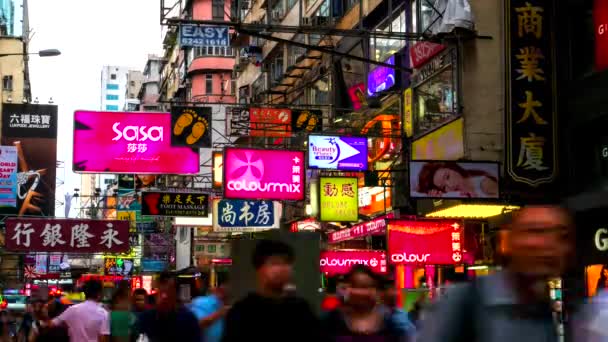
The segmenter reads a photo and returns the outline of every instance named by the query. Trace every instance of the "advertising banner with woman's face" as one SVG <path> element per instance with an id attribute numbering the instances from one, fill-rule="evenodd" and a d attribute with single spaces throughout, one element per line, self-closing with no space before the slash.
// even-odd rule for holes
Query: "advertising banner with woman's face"
<path id="1" fill-rule="evenodd" d="M 495 199 L 499 198 L 499 164 L 495 162 L 464 162 L 442 161 L 414 161 L 410 163 L 410 196 L 414 198 L 488 198 Z"/>

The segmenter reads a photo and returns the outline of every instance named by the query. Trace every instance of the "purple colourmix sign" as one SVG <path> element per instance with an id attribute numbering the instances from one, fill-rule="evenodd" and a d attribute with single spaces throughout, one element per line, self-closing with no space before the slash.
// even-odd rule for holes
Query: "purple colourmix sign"
<path id="1" fill-rule="evenodd" d="M 74 172 L 91 173 L 167 174 L 195 174 L 199 172 L 199 151 L 188 147 L 171 147 L 171 117 L 169 113 L 75 111 L 73 159 L 73 168 Z"/>
<path id="2" fill-rule="evenodd" d="M 370 71 L 368 75 L 368 79 L 367 92 L 369 96 L 374 96 L 378 93 L 389 89 L 393 87 L 396 83 L 396 76 L 395 69 L 393 68 L 381 66 L 377 66 L 376 68 Z M 392 56 L 385 61 L 386 64 L 395 65 L 395 56 Z"/>
<path id="3" fill-rule="evenodd" d="M 368 160 L 368 146 L 366 137 L 349 137 L 327 136 L 319 136 L 309 135 L 308 145 L 309 168 L 324 169 L 329 169 L 347 171 L 363 171 L 367 170 Z"/>
<path id="4" fill-rule="evenodd" d="M 305 175 L 304 152 L 300 151 L 252 149 L 242 148 L 226 148 L 224 152 L 224 197 L 231 199 L 287 200 L 296 201 L 303 200 L 305 195 Z"/>

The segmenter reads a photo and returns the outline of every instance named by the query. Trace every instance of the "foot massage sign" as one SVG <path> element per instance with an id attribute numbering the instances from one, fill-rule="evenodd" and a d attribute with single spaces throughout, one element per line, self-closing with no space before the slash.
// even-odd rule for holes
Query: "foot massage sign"
<path id="1" fill-rule="evenodd" d="M 212 148 L 211 138 L 212 140 L 211 132 L 212 116 L 211 107 L 173 107 L 171 113 L 171 146 L 183 146 L 203 148 Z"/>
<path id="2" fill-rule="evenodd" d="M 185 174 L 195 174 L 199 172 L 199 151 L 188 147 L 171 147 L 171 117 L 170 113 L 76 111 L 74 128 L 73 168 L 74 172 L 91 173 Z"/>
<path id="3" fill-rule="evenodd" d="M 305 167 L 303 151 L 283 150 L 250 149 L 243 148 L 226 148 L 224 152 L 224 197 L 230 199 L 247 199 L 300 201 L 304 199 L 305 193 Z"/>

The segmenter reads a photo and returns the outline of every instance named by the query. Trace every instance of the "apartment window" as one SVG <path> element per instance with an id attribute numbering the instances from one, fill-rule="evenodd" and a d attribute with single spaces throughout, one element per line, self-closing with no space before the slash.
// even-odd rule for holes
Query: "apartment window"
<path id="1" fill-rule="evenodd" d="M 3 77 L 2 89 L 5 91 L 12 91 L 13 89 L 13 77 L 12 75 L 8 75 Z"/>
<path id="2" fill-rule="evenodd" d="M 107 90 L 119 90 L 119 85 L 117 84 L 107 84 L 106 87 Z"/>
<path id="3" fill-rule="evenodd" d="M 119 109 L 118 105 L 106 105 L 106 110 L 111 111 L 118 111 Z"/>
<path id="4" fill-rule="evenodd" d="M 215 47 L 209 46 L 207 47 L 197 47 L 193 48 L 193 58 L 204 56 L 210 56 L 229 57 L 233 57 L 235 53 L 233 47 Z"/>
<path id="5" fill-rule="evenodd" d="M 213 20 L 224 20 L 224 1 L 226 0 L 212 0 L 212 16 Z"/>
<path id="6" fill-rule="evenodd" d="M 108 94 L 106 96 L 106 100 L 118 100 L 119 98 L 119 96 L 118 95 Z"/>
<path id="7" fill-rule="evenodd" d="M 378 61 L 383 61 L 400 50 L 405 46 L 405 41 L 401 39 L 396 39 L 372 37 L 370 40 L 370 49 L 373 53 L 372 58 Z M 387 20 L 380 25 L 377 30 L 389 33 L 394 32 L 402 33 L 407 32 L 406 25 L 406 14 L 405 9 L 402 9 L 393 16 L 391 20 Z"/>
<path id="8" fill-rule="evenodd" d="M 133 86 L 135 86 L 135 81 L 130 81 L 130 85 Z"/>
<path id="9" fill-rule="evenodd" d="M 230 93 L 231 95 L 235 95 L 236 93 L 236 87 L 237 83 L 235 78 L 231 79 L 230 89 Z"/>
<path id="10" fill-rule="evenodd" d="M 110 78 L 112 79 L 110 80 L 116 80 L 117 77 L 116 74 L 111 74 Z"/>
<path id="11" fill-rule="evenodd" d="M 207 74 L 205 77 L 205 93 L 208 94 L 208 95 L 213 93 L 213 75 L 211 74 Z"/>

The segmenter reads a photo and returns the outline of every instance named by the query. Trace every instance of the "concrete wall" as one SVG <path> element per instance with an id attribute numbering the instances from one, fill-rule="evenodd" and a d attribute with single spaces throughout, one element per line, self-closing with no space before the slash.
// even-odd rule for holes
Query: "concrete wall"
<path id="1" fill-rule="evenodd" d="M 489 36 L 493 39 L 475 39 L 465 42 L 461 57 L 462 73 L 462 88 L 461 95 L 464 115 L 465 149 L 465 158 L 472 160 L 489 160 L 502 161 L 503 157 L 504 125 L 504 98 L 505 94 L 504 73 L 503 4 L 501 0 L 469 0 L 476 20 L 476 27 L 479 35 Z"/>
<path id="2" fill-rule="evenodd" d="M 22 103 L 24 92 L 24 67 L 23 56 L 8 56 L 4 57 L 0 57 L 0 81 L 2 81 L 4 76 L 12 76 L 13 80 L 13 91 L 4 91 L 0 85 L 1 102 L 7 102 L 9 97 L 10 97 L 13 103 Z M 0 40 L 0 51 L 3 53 L 23 53 L 23 43 L 21 39 L 6 37 L 2 37 Z"/>

